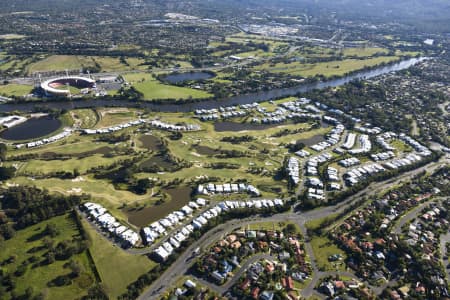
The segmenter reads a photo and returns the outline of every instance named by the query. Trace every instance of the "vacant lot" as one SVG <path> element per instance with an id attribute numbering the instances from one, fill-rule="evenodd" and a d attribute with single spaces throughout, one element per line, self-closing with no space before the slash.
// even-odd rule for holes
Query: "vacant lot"
<path id="1" fill-rule="evenodd" d="M 343 262 L 345 258 L 345 253 L 334 244 L 330 239 L 325 236 L 314 236 L 311 240 L 311 245 L 313 249 L 319 270 L 330 270 L 332 271 L 337 269 L 342 271 L 344 268 L 344 264 Z M 341 262 L 333 263 L 328 261 L 328 257 L 335 254 L 339 254 L 343 257 Z"/>
<path id="2" fill-rule="evenodd" d="M 156 265 L 156 264 L 144 256 L 129 254 L 123 250 L 115 246 L 95 231 L 91 225 L 84 221 L 83 224 L 90 237 L 92 244 L 90 248 L 94 261 L 103 283 L 111 299 L 117 299 L 119 295 L 125 292 L 127 286 L 141 275 L 147 272 Z"/>

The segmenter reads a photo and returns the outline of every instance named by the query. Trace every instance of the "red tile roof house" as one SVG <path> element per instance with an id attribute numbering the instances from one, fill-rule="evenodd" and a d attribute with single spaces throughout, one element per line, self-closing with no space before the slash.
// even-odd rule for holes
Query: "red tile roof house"
<path id="1" fill-rule="evenodd" d="M 342 281 L 335 281 L 334 283 L 335 289 L 345 289 L 345 287 L 346 287 L 344 282 Z"/>
<path id="2" fill-rule="evenodd" d="M 256 287 L 252 290 L 251 294 L 253 299 L 258 299 L 260 288 L 258 287 Z"/>
<path id="3" fill-rule="evenodd" d="M 240 286 L 241 289 L 244 290 L 245 290 L 249 287 L 251 282 L 250 283 L 250 279 L 246 278 Z"/>
<path id="4" fill-rule="evenodd" d="M 287 289 L 289 290 L 293 290 L 294 288 L 294 284 L 291 276 L 288 276 L 287 279 Z"/>

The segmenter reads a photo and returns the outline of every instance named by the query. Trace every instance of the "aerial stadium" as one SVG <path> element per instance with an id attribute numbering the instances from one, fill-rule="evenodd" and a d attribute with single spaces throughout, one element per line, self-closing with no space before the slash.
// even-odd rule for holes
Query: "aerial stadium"
<path id="1" fill-rule="evenodd" d="M 96 87 L 95 80 L 89 78 L 77 76 L 67 76 L 63 77 L 60 77 L 47 80 L 41 83 L 40 86 L 47 96 L 64 96 L 68 97 L 76 93 L 82 93 L 83 90 L 88 90 Z"/>

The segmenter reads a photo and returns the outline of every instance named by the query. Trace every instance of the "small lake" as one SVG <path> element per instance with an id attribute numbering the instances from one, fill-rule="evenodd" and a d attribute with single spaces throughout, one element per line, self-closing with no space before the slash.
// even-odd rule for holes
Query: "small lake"
<path id="1" fill-rule="evenodd" d="M 6 130 L 0 133 L 0 138 L 7 140 L 16 141 L 34 139 L 42 137 L 50 134 L 55 131 L 59 129 L 62 124 L 60 120 L 49 117 L 42 117 L 40 118 L 32 118 L 25 122 L 13 127 Z"/>
<path id="2" fill-rule="evenodd" d="M 306 145 L 307 146 L 311 146 L 318 143 L 323 141 L 325 140 L 325 136 L 321 134 L 319 135 L 315 135 L 309 138 L 301 139 L 300 139 L 296 141 L 297 144 L 302 143 Z"/>
<path id="3" fill-rule="evenodd" d="M 159 138 L 152 135 L 150 135 L 146 134 L 148 135 L 142 135 L 139 139 L 143 146 L 149 150 L 158 151 L 161 145 L 161 141 Z"/>
<path id="4" fill-rule="evenodd" d="M 186 81 L 196 81 L 210 79 L 216 76 L 213 76 L 215 75 L 205 72 L 187 72 L 185 73 L 178 73 L 170 74 L 164 77 L 163 79 L 168 81 L 169 82 L 174 84 Z"/>
<path id="5" fill-rule="evenodd" d="M 171 199 L 170 201 L 167 201 L 159 205 L 155 205 L 138 210 L 128 209 L 124 211 L 128 217 L 128 221 L 134 225 L 139 227 L 143 227 L 148 225 L 165 217 L 172 212 L 180 209 L 185 205 L 191 200 L 191 195 L 192 189 L 188 187 L 180 187 L 180 188 L 164 190 L 164 192 L 170 195 Z"/>

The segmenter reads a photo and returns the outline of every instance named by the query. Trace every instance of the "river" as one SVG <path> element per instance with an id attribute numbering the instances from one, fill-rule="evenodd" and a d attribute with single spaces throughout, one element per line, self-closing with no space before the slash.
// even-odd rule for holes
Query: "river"
<path id="1" fill-rule="evenodd" d="M 266 101 L 283 97 L 287 97 L 317 89 L 323 89 L 329 87 L 334 87 L 343 85 L 357 79 L 367 79 L 388 73 L 406 69 L 428 58 L 412 58 L 394 64 L 352 74 L 341 78 L 309 84 L 302 84 L 294 87 L 275 89 L 267 91 L 235 96 L 223 99 L 216 100 L 214 99 L 191 103 L 169 104 L 146 102 L 140 101 L 140 102 L 124 100 L 87 100 L 59 102 L 25 103 L 8 103 L 0 104 L 0 112 L 11 112 L 15 111 L 30 112 L 36 110 L 37 107 L 59 109 L 68 109 L 95 107 L 137 107 L 149 109 L 153 111 L 168 112 L 186 112 L 193 111 L 197 109 L 207 109 L 216 108 L 219 106 L 229 106 L 239 104 L 245 104 Z"/>

